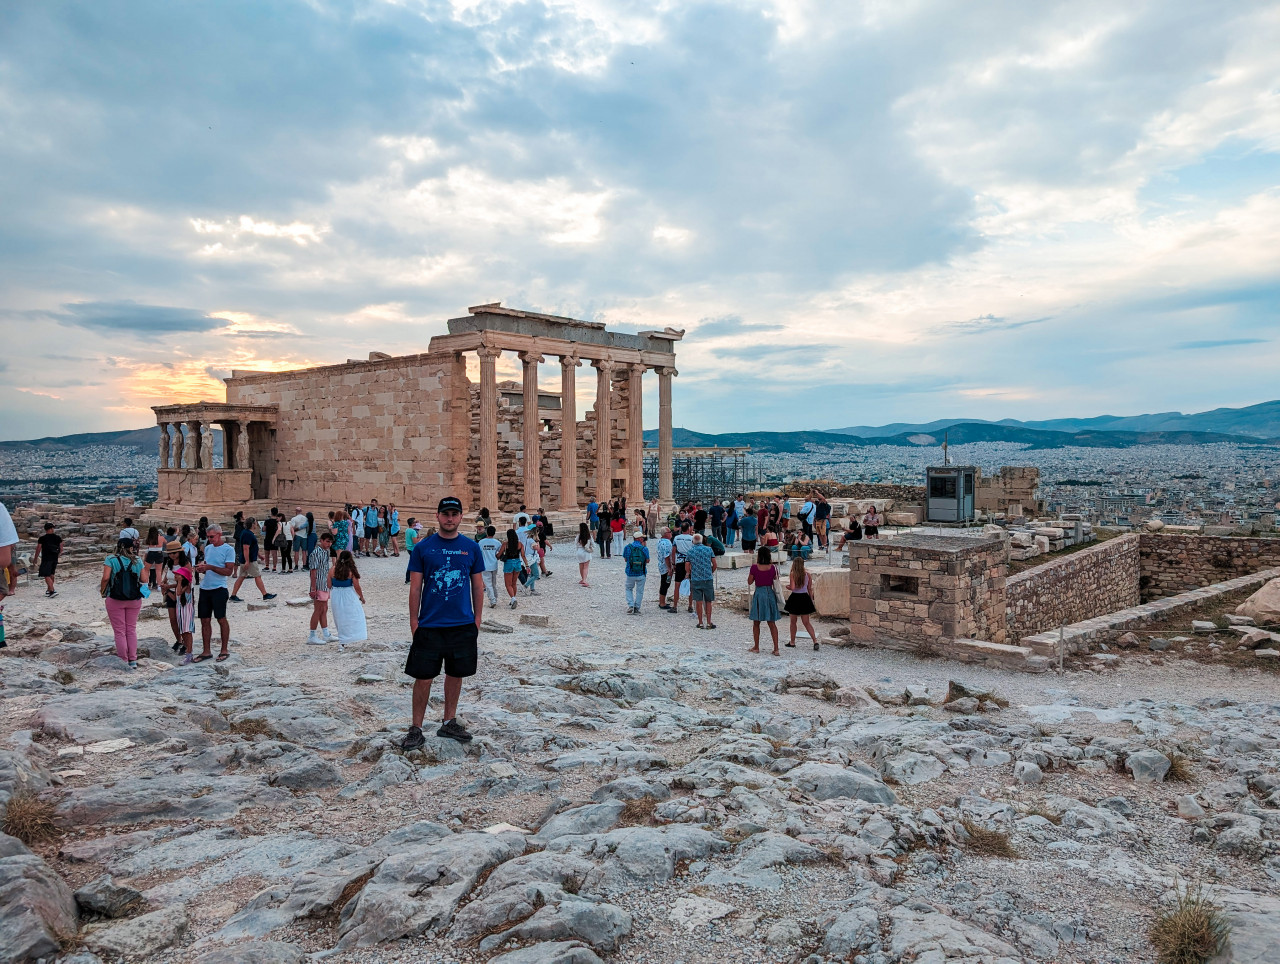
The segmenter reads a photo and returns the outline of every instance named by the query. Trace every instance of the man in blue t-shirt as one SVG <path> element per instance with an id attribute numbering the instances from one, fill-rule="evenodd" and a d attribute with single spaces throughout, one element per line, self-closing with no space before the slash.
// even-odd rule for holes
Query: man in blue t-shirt
<path id="1" fill-rule="evenodd" d="M 628 614 L 639 614 L 647 576 L 647 566 L 650 560 L 650 555 L 647 545 L 647 538 L 642 529 L 636 529 L 632 542 L 622 551 L 625 562 L 625 591 Z"/>
<path id="2" fill-rule="evenodd" d="M 412 644 L 404 672 L 415 679 L 412 700 L 412 725 L 400 746 L 409 751 L 426 743 L 421 729 L 433 681 L 444 668 L 444 717 L 436 736 L 467 743 L 473 738 L 455 719 L 463 678 L 476 674 L 478 657 L 478 632 L 483 613 L 485 559 L 479 544 L 457 532 L 462 518 L 462 502 L 453 496 L 440 500 L 437 512 L 438 532 L 414 545 L 409 561 Z"/>

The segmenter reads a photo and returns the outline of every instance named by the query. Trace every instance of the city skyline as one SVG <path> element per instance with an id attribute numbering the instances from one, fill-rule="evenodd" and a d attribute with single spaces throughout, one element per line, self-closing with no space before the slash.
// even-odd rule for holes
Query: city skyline
<path id="1" fill-rule="evenodd" d="M 604 322 L 615 328 L 682 327 L 674 421 L 709 433 L 931 421 L 954 412 L 981 419 L 1080 417 L 1247 406 L 1275 398 L 1280 236 L 1280 5 L 1192 3 L 1132 7 L 853 3 L 834 10 L 806 2 L 658 7 L 587 0 L 575 3 L 222 5 L 199 9 L 144 4 L 26 5 L 6 13 L 0 95 L 4 262 L 0 267 L 0 383 L 11 397 L 0 438 L 14 439 L 145 426 L 151 404 L 220 397 L 219 377 L 233 369 L 331 364 L 374 351 L 416 352 L 468 305 L 491 301 Z"/>

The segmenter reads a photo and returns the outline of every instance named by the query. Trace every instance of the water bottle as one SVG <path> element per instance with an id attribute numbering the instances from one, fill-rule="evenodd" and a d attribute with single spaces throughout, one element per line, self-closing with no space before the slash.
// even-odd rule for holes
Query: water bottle
<path id="1" fill-rule="evenodd" d="M 8 646 L 5 641 L 4 616 L 3 607 L 0 607 L 0 647 Z"/>

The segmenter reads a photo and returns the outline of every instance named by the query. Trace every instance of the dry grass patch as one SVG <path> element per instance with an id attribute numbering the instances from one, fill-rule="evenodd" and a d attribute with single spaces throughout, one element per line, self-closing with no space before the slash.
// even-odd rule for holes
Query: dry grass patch
<path id="1" fill-rule="evenodd" d="M 1166 754 L 1170 762 L 1170 766 L 1165 776 L 1165 782 L 1193 783 L 1193 773 L 1190 759 L 1182 754 L 1174 751 Z"/>
<path id="2" fill-rule="evenodd" d="M 1230 934 L 1230 926 L 1222 910 L 1207 897 L 1200 887 L 1182 892 L 1173 908 L 1159 914 L 1148 930 L 1148 937 L 1156 952 L 1159 964 L 1204 964 L 1223 950 Z"/>
<path id="3" fill-rule="evenodd" d="M 964 844 L 964 850 L 975 855 L 1007 859 L 1018 859 L 1020 855 L 1013 846 L 1008 834 L 983 827 L 967 819 L 962 823 L 968 838 Z"/>
<path id="4" fill-rule="evenodd" d="M 633 799 L 627 800 L 619 816 L 619 823 L 623 826 L 651 826 L 656 823 L 655 812 L 658 801 L 651 794 Z"/>
<path id="5" fill-rule="evenodd" d="M 250 737 L 261 735 L 275 737 L 275 732 L 263 718 L 248 718 L 230 723 L 230 732 L 240 735 Z"/>
<path id="6" fill-rule="evenodd" d="M 66 669 L 59 669 L 53 676 L 54 681 L 64 686 L 72 684 L 75 680 L 75 676 Z"/>
<path id="7" fill-rule="evenodd" d="M 18 839 L 29 846 L 60 836 L 62 832 L 53 821 L 55 807 L 53 803 L 28 792 L 20 792 L 11 797 L 6 807 L 3 828 L 5 833 Z"/>

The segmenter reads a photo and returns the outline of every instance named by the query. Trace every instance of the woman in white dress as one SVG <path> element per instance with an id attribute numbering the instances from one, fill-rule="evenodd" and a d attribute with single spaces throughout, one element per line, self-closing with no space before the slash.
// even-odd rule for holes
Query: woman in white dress
<path id="1" fill-rule="evenodd" d="M 581 522 L 579 535 L 576 541 L 576 557 L 580 571 L 580 585 L 589 588 L 587 577 L 592 555 L 591 547 L 593 540 L 589 525 L 585 522 Z"/>
<path id="2" fill-rule="evenodd" d="M 329 604 L 340 645 L 367 639 L 367 627 L 363 605 L 365 601 L 360 584 L 360 577 L 351 551 L 345 550 L 340 553 L 333 571 Z"/>

